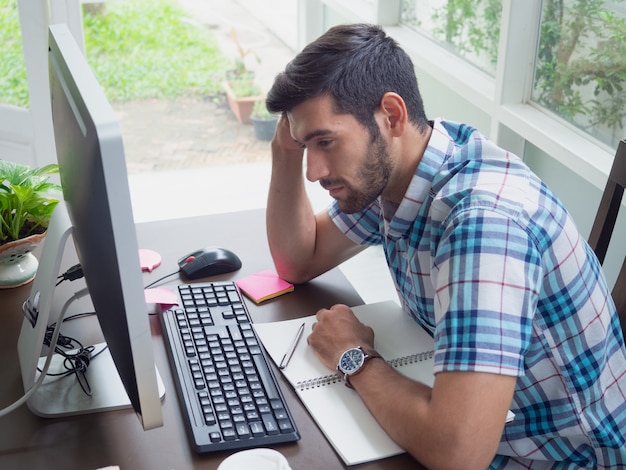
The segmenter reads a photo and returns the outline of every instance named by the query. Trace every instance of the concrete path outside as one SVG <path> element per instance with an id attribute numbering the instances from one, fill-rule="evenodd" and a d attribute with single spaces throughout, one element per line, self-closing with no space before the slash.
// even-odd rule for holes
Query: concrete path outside
<path id="1" fill-rule="evenodd" d="M 209 98 L 184 97 L 171 100 L 142 100 L 112 105 L 119 116 L 124 142 L 128 172 L 132 174 L 148 172 L 203 168 L 214 165 L 225 165 L 245 163 L 270 162 L 269 142 L 255 139 L 252 124 L 239 124 L 224 102 L 217 103 Z M 269 88 L 275 74 L 282 70 L 295 53 L 235 0 L 177 0 L 193 19 L 213 32 L 223 53 L 233 59 L 236 55 L 236 47 L 230 35 L 234 27 L 244 48 L 252 48 L 259 57 L 260 63 L 250 57 L 248 66 L 256 71 L 257 78 L 265 89 Z"/>

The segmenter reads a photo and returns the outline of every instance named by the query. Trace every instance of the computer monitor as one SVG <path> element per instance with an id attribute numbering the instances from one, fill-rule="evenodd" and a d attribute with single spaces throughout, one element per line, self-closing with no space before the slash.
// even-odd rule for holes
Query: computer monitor
<path id="1" fill-rule="evenodd" d="M 88 290 L 106 345 L 104 352 L 90 362 L 86 375 L 92 391 L 91 397 L 85 394 L 73 376 L 62 379 L 46 378 L 27 403 L 34 413 L 46 417 L 66 416 L 133 406 L 145 429 L 162 426 L 161 398 L 165 392 L 155 367 L 147 305 L 145 299 L 121 133 L 116 116 L 67 26 L 60 24 L 49 27 L 49 75 L 53 126 L 64 201 L 55 209 L 42 250 L 39 269 L 29 297 L 25 304 L 25 318 L 18 343 L 18 351 L 25 390 L 30 389 L 37 379 L 44 360 L 42 346 L 46 327 L 60 312 L 52 312 L 55 287 L 66 242 L 72 237 L 85 278 L 87 289 L 76 294 L 77 299 Z M 61 367 L 61 358 L 55 357 L 51 367 Z"/>

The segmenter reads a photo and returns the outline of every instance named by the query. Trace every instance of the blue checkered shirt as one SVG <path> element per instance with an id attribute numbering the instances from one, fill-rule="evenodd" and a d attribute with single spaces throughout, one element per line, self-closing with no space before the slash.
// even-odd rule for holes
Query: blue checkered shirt
<path id="1" fill-rule="evenodd" d="M 619 321 L 598 261 L 558 199 L 520 159 L 494 145 L 474 129 L 466 125 L 440 120 L 435 121 L 431 139 L 401 204 L 393 207 L 379 199 L 362 212 L 349 215 L 340 212 L 335 202 L 328 211 L 338 227 L 355 243 L 383 246 L 399 296 L 406 312 L 433 334 L 435 341 L 434 371 L 477 371 L 518 377 L 511 409 L 516 415 L 514 421 L 506 425 L 492 469 L 526 468 L 579 469 L 625 468 L 626 460 L 626 357 Z"/>

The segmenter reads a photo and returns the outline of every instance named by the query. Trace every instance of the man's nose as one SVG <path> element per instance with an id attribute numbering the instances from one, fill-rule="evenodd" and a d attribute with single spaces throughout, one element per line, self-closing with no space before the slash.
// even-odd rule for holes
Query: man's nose
<path id="1" fill-rule="evenodd" d="M 328 165 L 327 167 L 326 159 L 317 152 L 312 152 L 309 148 L 305 151 L 306 153 L 306 177 L 309 181 L 314 182 L 318 181 L 323 178 L 327 177 L 329 174 Z"/>

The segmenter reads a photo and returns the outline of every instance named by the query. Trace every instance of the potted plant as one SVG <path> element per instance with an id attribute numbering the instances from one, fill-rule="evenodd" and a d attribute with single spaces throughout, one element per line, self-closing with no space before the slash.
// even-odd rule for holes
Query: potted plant
<path id="1" fill-rule="evenodd" d="M 251 121 L 250 117 L 253 109 L 256 102 L 263 100 L 263 96 L 259 88 L 252 79 L 241 79 L 226 81 L 222 85 L 226 94 L 228 103 L 231 110 L 239 122 L 243 124 L 249 124 Z"/>
<path id="2" fill-rule="evenodd" d="M 58 167 L 55 163 L 38 168 L 33 167 L 0 159 L 0 288 L 14 287 L 28 283 L 33 279 L 39 263 L 32 252 L 44 238 L 52 214 L 60 199 L 62 193 L 60 185 L 49 181 L 50 175 L 58 173 Z"/>
<path id="3" fill-rule="evenodd" d="M 256 58 L 257 62 L 261 62 L 259 58 L 251 49 L 244 49 L 239 40 L 235 29 L 231 29 L 231 36 L 236 46 L 238 52 L 238 56 L 235 60 L 235 67 L 227 73 L 227 79 L 222 83 L 230 109 L 235 115 L 239 122 L 247 124 L 251 122 L 250 116 L 256 102 L 263 99 L 263 95 L 260 88 L 254 81 L 254 72 L 247 68 L 245 61 L 247 56 L 251 55 Z"/>
<path id="4" fill-rule="evenodd" d="M 269 112 L 265 104 L 265 100 L 256 101 L 252 111 L 251 118 L 254 128 L 254 132 L 257 139 L 265 141 L 271 141 L 275 133 L 278 117 L 277 115 Z"/>

